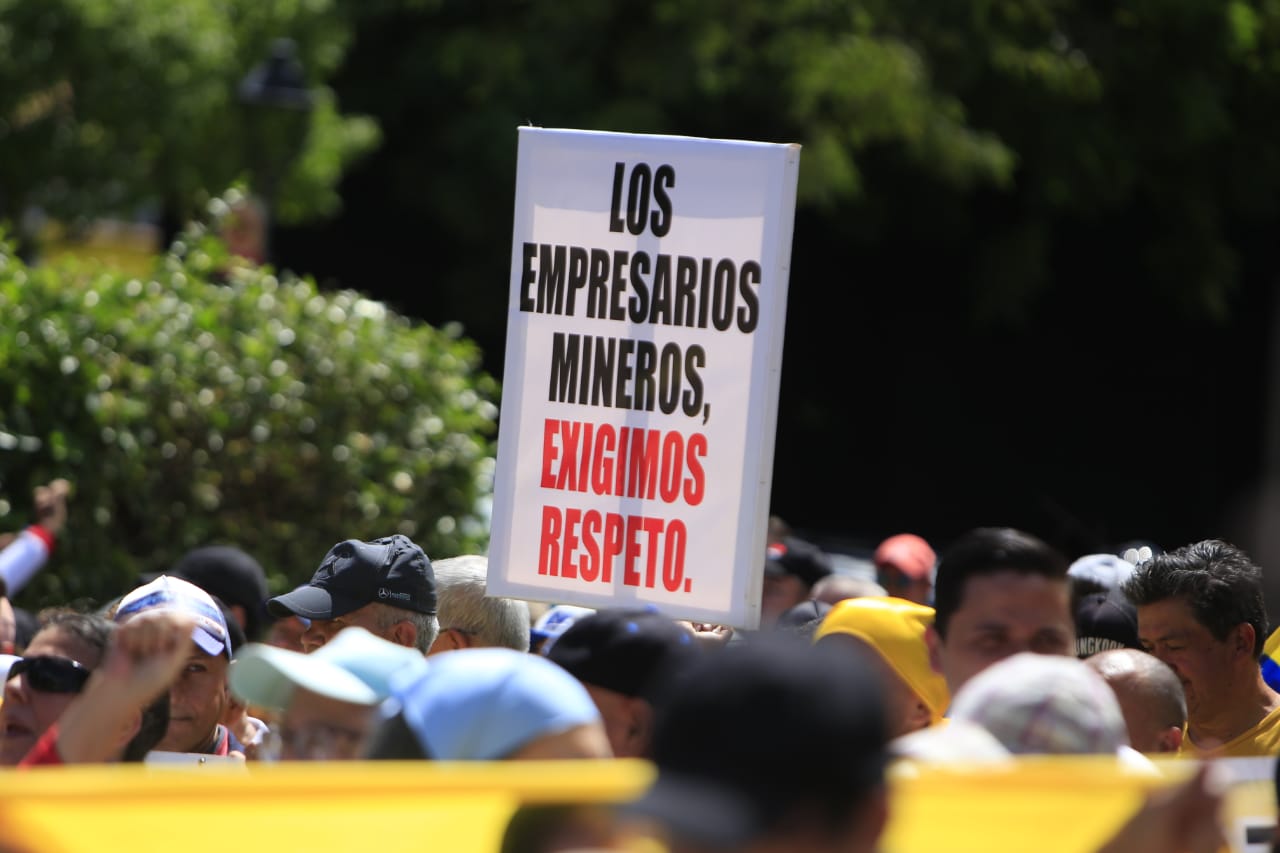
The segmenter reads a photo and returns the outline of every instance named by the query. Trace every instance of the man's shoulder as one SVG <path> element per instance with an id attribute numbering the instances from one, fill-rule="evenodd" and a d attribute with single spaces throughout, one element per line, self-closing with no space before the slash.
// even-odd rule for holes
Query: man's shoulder
<path id="1" fill-rule="evenodd" d="M 1241 757 L 1280 754 L 1280 706 L 1277 706 L 1253 727 L 1222 746 L 1219 750 L 1215 750 L 1214 754 L 1226 757 Z"/>

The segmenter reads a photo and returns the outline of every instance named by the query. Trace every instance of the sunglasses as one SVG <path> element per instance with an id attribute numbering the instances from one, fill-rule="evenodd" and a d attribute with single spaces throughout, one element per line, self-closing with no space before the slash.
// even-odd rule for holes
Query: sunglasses
<path id="1" fill-rule="evenodd" d="M 8 680 L 25 673 L 27 683 L 30 688 L 38 691 L 50 693 L 79 693 L 83 688 L 90 675 L 90 671 L 78 662 L 66 658 L 53 656 L 35 656 L 22 658 L 13 663 L 9 670 Z"/>

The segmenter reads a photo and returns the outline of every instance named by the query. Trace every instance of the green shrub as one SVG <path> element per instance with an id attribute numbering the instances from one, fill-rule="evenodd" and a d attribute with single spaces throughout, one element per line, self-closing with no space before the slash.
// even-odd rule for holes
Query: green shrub
<path id="1" fill-rule="evenodd" d="M 0 242 L 0 529 L 18 529 L 29 519 L 33 486 L 61 475 L 74 483 L 68 524 L 53 562 L 19 599 L 30 606 L 81 599 L 103 601 L 132 587 L 140 572 L 163 570 L 188 548 L 211 543 L 235 543 L 261 560 L 276 591 L 307 580 L 328 548 L 338 540 L 406 533 L 436 557 L 476 551 L 487 543 L 486 508 L 493 470 L 496 381 L 479 371 L 479 350 L 452 325 L 439 330 L 410 320 L 354 292 L 320 292 L 313 282 L 227 262 L 225 248 L 196 229 L 164 255 L 147 281 L 86 264 L 28 267 Z"/>

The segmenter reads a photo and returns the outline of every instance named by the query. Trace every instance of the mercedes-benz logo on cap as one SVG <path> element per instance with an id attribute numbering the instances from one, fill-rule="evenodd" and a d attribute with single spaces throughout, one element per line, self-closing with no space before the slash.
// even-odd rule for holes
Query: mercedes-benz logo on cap
<path id="1" fill-rule="evenodd" d="M 386 599 L 390 597 L 390 593 L 388 589 L 384 587 L 378 589 L 377 594 L 379 599 Z"/>

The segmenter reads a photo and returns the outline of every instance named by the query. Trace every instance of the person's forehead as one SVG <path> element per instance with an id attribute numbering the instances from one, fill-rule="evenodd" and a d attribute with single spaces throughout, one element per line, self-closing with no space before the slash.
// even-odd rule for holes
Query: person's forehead
<path id="1" fill-rule="evenodd" d="M 187 661 L 191 662 L 195 661 L 207 663 L 211 665 L 224 666 L 228 665 L 229 661 L 224 654 L 212 655 L 201 649 L 193 640 L 189 642 Z"/>
<path id="2" fill-rule="evenodd" d="M 24 651 L 26 656 L 54 656 L 68 658 L 88 667 L 96 666 L 101 656 L 101 651 L 75 634 L 52 625 L 38 632 Z"/>
<path id="3" fill-rule="evenodd" d="M 952 620 L 1020 623 L 1047 621 L 1055 624 L 1071 622 L 1066 581 L 1033 574 L 1008 571 L 970 577 L 965 584 L 961 598 Z"/>
<path id="4" fill-rule="evenodd" d="M 313 622 L 319 622 L 323 624 L 340 624 L 344 625 L 357 624 L 366 624 L 376 621 L 387 605 L 377 602 L 371 602 L 335 618 L 330 620 L 313 620 Z"/>
<path id="5" fill-rule="evenodd" d="M 1164 636 L 1183 636 L 1208 630 L 1199 621 L 1190 605 L 1181 598 L 1170 598 L 1148 604 L 1138 605 L 1137 610 L 1140 635 L 1145 637 Z"/>

